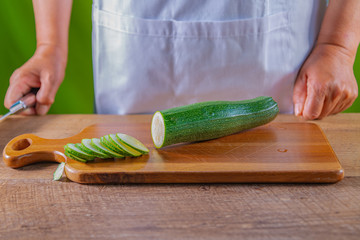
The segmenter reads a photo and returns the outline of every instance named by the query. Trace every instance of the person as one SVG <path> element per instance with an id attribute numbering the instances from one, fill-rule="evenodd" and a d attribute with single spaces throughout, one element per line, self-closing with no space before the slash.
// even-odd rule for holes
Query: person
<path id="1" fill-rule="evenodd" d="M 264 95 L 272 96 L 278 103 L 281 113 L 293 113 L 306 119 L 321 119 L 329 115 L 339 113 L 352 105 L 358 94 L 358 88 L 353 71 L 353 65 L 360 38 L 360 0 L 329 1 L 328 7 L 326 1 L 301 0 L 291 1 L 275 0 L 271 1 L 229 0 L 224 1 L 210 0 L 204 1 L 124 0 L 93 0 L 93 58 L 96 113 L 107 114 L 149 113 L 153 111 L 200 101 L 215 100 L 238 100 Z M 38 94 L 34 95 L 35 107 L 26 110 L 25 114 L 46 114 L 54 101 L 56 93 L 64 77 L 67 62 L 68 44 L 68 32 L 71 10 L 72 0 L 33 0 L 36 28 L 37 47 L 33 56 L 11 76 L 4 103 L 7 108 L 34 88 L 39 88 Z"/>

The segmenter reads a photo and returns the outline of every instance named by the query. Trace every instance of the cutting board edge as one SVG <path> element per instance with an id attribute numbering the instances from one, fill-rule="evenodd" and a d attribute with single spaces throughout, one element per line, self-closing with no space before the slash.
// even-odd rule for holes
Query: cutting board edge
<path id="1" fill-rule="evenodd" d="M 318 172 L 306 171 L 294 171 L 276 172 L 272 171 L 254 172 L 203 172 L 199 171 L 173 172 L 140 172 L 136 171 L 130 172 L 100 172 L 92 173 L 72 169 L 66 165 L 65 171 L 67 178 L 74 182 L 85 184 L 124 184 L 155 183 L 335 183 L 341 181 L 344 177 L 344 171 L 341 167 L 336 170 Z"/>

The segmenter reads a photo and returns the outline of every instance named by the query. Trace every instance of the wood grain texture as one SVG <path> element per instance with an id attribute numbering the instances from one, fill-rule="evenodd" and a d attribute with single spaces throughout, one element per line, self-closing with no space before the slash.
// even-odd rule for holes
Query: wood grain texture
<path id="1" fill-rule="evenodd" d="M 153 146 L 150 134 L 150 122 L 146 116 L 141 122 L 124 121 L 120 124 L 115 122 L 109 123 L 95 124 L 87 127 L 74 136 L 62 139 L 47 139 L 38 137 L 32 134 L 24 134 L 16 137 L 9 142 L 3 152 L 4 160 L 7 165 L 15 168 L 42 161 L 66 162 L 65 173 L 70 180 L 81 183 L 208 183 L 267 182 L 337 182 L 343 178 L 343 169 L 320 128 L 315 123 L 283 123 L 275 122 L 253 129 L 229 136 L 212 140 L 189 144 L 183 144 L 156 149 Z M 136 158 L 97 160 L 93 162 L 83 163 L 66 158 L 63 152 L 64 145 L 68 143 L 79 143 L 81 139 L 99 137 L 112 133 L 124 133 L 134 136 L 145 144 L 150 150 L 149 154 Z"/>
<path id="2" fill-rule="evenodd" d="M 49 180 L 28 180 L 8 181 L 0 185 L 0 209 L 0 239 L 146 239 L 277 239 L 338 239 L 357 240 L 360 232 L 360 180 L 356 178 L 347 178 L 336 184 L 313 184 L 309 185 L 297 184 L 179 184 L 167 185 L 163 184 L 129 185 L 82 185 L 70 182 L 53 182 Z"/>
<path id="3" fill-rule="evenodd" d="M 345 179 L 335 184 L 145 184 L 123 185 L 82 185 L 67 181 L 55 182 L 51 180 L 57 165 L 52 163 L 34 164 L 17 169 L 8 168 L 0 158 L 0 239 L 221 239 L 342 239 L 357 240 L 360 233 L 360 138 L 360 114 L 339 114 L 316 122 L 324 131 L 331 145 L 345 170 Z M 90 115 L 48 115 L 40 117 L 31 117 L 13 116 L 0 124 L 0 150 L 13 138 L 18 135 L 31 132 L 40 137 L 47 138 L 66 138 L 78 133 L 83 127 L 96 123 L 122 121 L 118 116 Z M 302 120 L 290 115 L 279 115 L 275 122 L 302 122 Z M 138 117 L 129 116 L 128 120 L 139 121 Z"/>

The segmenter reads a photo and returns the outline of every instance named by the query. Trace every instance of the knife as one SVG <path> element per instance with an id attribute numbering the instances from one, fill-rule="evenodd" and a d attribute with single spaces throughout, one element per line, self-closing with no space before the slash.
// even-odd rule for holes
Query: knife
<path id="1" fill-rule="evenodd" d="M 9 112 L 4 115 L 0 118 L 0 121 L 4 120 L 4 119 L 13 114 L 14 114 L 18 113 L 28 108 L 35 106 L 36 100 L 35 102 L 33 96 L 34 94 L 35 96 L 39 89 L 37 87 L 36 89 L 32 89 L 29 93 L 16 102 L 9 108 Z"/>

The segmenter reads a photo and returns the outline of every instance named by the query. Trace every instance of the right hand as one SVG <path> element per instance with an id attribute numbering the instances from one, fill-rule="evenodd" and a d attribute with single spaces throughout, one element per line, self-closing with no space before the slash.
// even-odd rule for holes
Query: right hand
<path id="1" fill-rule="evenodd" d="M 19 68 L 15 70 L 10 78 L 10 84 L 5 97 L 4 103 L 5 107 L 9 109 L 11 105 L 30 92 L 34 88 L 40 88 L 35 97 L 35 106 L 24 111 L 22 113 L 26 115 L 45 115 L 49 110 L 55 99 L 55 96 L 58 89 L 64 78 L 67 59 L 67 54 L 58 47 L 54 45 L 45 44 L 38 46 L 33 56 L 23 65 Z"/>
<path id="2" fill-rule="evenodd" d="M 330 44 L 317 44 L 314 48 L 301 68 L 294 86 L 293 101 L 295 105 L 295 114 L 303 117 L 308 120 L 321 119 L 329 115 L 338 113 L 350 107 L 358 95 L 358 87 L 353 70 L 354 58 L 342 47 Z"/>

